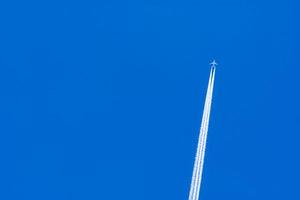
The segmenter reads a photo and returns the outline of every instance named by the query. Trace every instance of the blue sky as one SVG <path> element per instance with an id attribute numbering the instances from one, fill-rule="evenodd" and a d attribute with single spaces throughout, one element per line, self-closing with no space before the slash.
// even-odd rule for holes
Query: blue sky
<path id="1" fill-rule="evenodd" d="M 110 200 L 123 199 L 138 200 L 169 199 L 178 200 L 187 199 L 191 178 L 199 128 L 209 73 L 209 63 L 214 57 L 219 63 L 216 73 L 215 89 L 201 194 L 202 200 L 223 199 L 239 200 L 268 199 L 300 199 L 298 188 L 300 176 L 299 143 L 300 138 L 299 117 L 299 59 L 300 45 L 299 2 L 290 0 L 282 1 L 236 0 L 186 1 L 132 1 L 107 0 L 97 1 L 13 1 L 0 2 L 0 199 L 11 200 L 38 200 L 42 199 L 71 200 Z"/>

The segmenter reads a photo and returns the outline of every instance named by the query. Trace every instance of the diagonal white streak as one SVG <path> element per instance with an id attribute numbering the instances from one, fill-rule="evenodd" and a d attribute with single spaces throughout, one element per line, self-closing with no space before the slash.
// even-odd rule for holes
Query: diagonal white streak
<path id="1" fill-rule="evenodd" d="M 204 154 L 205 150 L 206 137 L 208 126 L 208 122 L 210 110 L 211 100 L 212 89 L 212 85 L 214 77 L 214 69 L 212 69 L 210 75 L 209 84 L 208 86 L 206 98 L 201 127 L 199 137 L 199 142 L 197 150 L 197 154 L 194 167 L 193 178 L 190 194 L 190 200 L 198 200 L 200 187 L 202 173 L 203 167 Z"/>
<path id="2" fill-rule="evenodd" d="M 196 155 L 194 167 L 192 180 L 190 192 L 189 200 L 194 200 L 197 192 L 196 186 L 198 185 L 199 179 L 199 169 L 200 171 L 199 165 L 201 160 L 201 156 L 203 144 L 203 132 L 205 132 L 205 125 L 207 120 L 208 103 L 210 87 L 211 83 L 212 71 L 211 71 L 208 85 L 206 97 L 203 114 L 202 119 L 201 127 L 198 142 L 197 152 Z"/>
<path id="3" fill-rule="evenodd" d="M 214 85 L 215 71 L 215 67 L 212 67 L 210 72 L 210 76 L 207 91 L 202 120 L 199 136 L 197 150 L 194 166 L 192 180 L 189 196 L 189 200 L 198 200 L 199 196 L 201 181 L 203 169 L 204 160 L 206 144 L 209 121 L 211 106 L 213 89 Z"/>
<path id="4" fill-rule="evenodd" d="M 201 159 L 198 173 L 199 173 L 198 178 L 198 184 L 196 187 L 196 195 L 195 199 L 197 200 L 199 199 L 199 195 L 201 183 L 202 175 L 203 171 L 203 167 L 205 154 L 206 145 L 208 129 L 209 125 L 209 121 L 211 110 L 212 96 L 214 84 L 215 71 L 213 71 L 212 79 L 209 94 L 208 107 L 206 119 L 205 130 L 203 133 L 202 150 L 201 154 Z"/>
<path id="5" fill-rule="evenodd" d="M 198 200 L 199 196 L 199 193 L 201 182 L 203 167 L 204 155 L 205 151 L 206 137 L 208 129 L 208 123 L 210 111 L 210 105 L 212 88 L 213 70 L 211 70 L 210 81 L 207 93 L 206 102 L 206 107 L 205 107 L 203 120 L 202 129 L 200 132 L 199 139 L 199 150 L 197 164 L 195 164 L 196 166 L 196 173 L 194 189 L 193 198 L 194 200 Z"/>

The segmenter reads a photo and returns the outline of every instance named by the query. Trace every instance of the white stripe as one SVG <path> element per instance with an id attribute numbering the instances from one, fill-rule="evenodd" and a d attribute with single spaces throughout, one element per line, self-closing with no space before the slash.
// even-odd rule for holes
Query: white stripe
<path id="1" fill-rule="evenodd" d="M 197 200 L 199 199 L 199 195 L 202 176 L 204 160 L 206 144 L 208 128 L 209 124 L 209 120 L 211 108 L 212 97 L 214 84 L 215 72 L 215 68 L 211 68 L 209 81 L 207 91 L 204 109 L 203 113 L 201 126 L 199 136 L 197 150 L 194 166 L 193 173 L 192 181 L 189 196 L 189 200 Z"/>

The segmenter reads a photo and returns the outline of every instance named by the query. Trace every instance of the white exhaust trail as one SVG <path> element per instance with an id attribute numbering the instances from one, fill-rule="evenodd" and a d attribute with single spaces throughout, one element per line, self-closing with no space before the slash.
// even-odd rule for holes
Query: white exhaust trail
<path id="1" fill-rule="evenodd" d="M 196 186 L 198 185 L 199 181 L 199 174 L 200 170 L 199 165 L 201 161 L 201 155 L 203 151 L 203 138 L 204 140 L 203 134 L 206 130 L 206 126 L 208 107 L 209 103 L 208 105 L 209 96 L 211 85 L 212 72 L 211 71 L 210 76 L 208 86 L 205 103 L 202 119 L 201 127 L 200 131 L 198 144 L 196 156 L 194 166 L 192 182 L 190 192 L 190 200 L 194 200 L 196 196 L 197 192 Z"/>
<path id="2" fill-rule="evenodd" d="M 198 143 L 197 151 L 194 166 L 192 179 L 191 186 L 189 196 L 189 200 L 197 200 L 199 199 L 199 195 L 202 176 L 204 159 L 205 153 L 206 144 L 208 128 L 209 124 L 209 120 L 211 108 L 213 89 L 214 85 L 215 71 L 215 64 L 216 66 L 215 60 L 212 64 L 207 91 L 202 120 L 199 136 Z"/>

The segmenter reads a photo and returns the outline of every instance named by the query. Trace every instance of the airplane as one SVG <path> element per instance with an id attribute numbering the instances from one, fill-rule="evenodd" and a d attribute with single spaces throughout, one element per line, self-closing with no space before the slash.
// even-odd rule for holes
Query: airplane
<path id="1" fill-rule="evenodd" d="M 209 64 L 213 66 L 211 67 L 216 67 L 216 65 L 218 65 L 216 61 L 214 60 Z"/>

